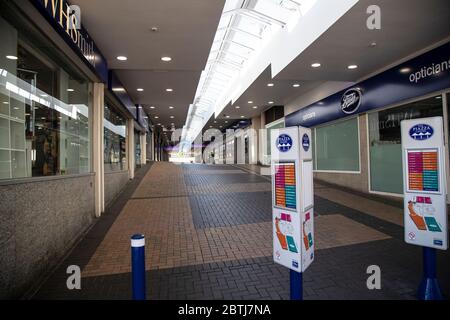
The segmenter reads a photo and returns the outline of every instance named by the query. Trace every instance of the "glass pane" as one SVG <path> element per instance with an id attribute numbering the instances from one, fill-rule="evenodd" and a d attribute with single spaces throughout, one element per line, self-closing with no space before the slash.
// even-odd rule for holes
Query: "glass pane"
<path id="1" fill-rule="evenodd" d="M 439 95 L 431 98 L 398 107 L 369 114 L 370 179 L 371 183 L 371 190 L 375 191 L 401 194 L 403 191 L 403 182 L 400 123 L 402 120 L 438 116 L 442 116 L 442 102 Z"/>
<path id="2" fill-rule="evenodd" d="M 104 112 L 104 154 L 105 172 L 121 170 L 126 170 L 126 120 L 107 105 L 105 105 Z"/>
<path id="3" fill-rule="evenodd" d="M 359 171 L 359 157 L 358 118 L 355 118 L 316 129 L 316 144 L 317 170 L 357 171 Z"/>
<path id="4" fill-rule="evenodd" d="M 0 179 L 85 173 L 90 171 L 90 148 L 89 119 L 90 85 L 75 69 L 65 70 L 72 67 L 54 59 L 63 59 L 49 43 L 38 43 L 27 34 L 19 32 L 14 27 L 14 21 L 7 21 L 8 17 L 0 16 L 0 35 L 3 40 L 0 44 L 0 52 L 6 52 L 16 58 L 8 59 L 5 54 L 0 56 L 0 152 Z"/>
<path id="5" fill-rule="evenodd" d="M 266 155 L 268 162 L 266 163 L 270 163 L 271 155 L 271 144 L 270 140 L 271 136 L 271 130 L 275 129 L 284 128 L 285 126 L 284 121 L 274 124 L 270 124 L 266 125 L 266 137 L 267 151 L 267 155 Z"/>

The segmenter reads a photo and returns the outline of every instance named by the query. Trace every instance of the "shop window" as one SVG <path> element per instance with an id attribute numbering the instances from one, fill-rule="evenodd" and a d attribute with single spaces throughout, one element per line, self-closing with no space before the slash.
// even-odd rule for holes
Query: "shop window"
<path id="1" fill-rule="evenodd" d="M 8 179 L 30 177 L 90 173 L 90 126 L 89 121 L 90 85 L 79 73 L 64 69 L 67 64 L 54 60 L 60 55 L 58 50 L 50 45 L 36 40 L 34 35 L 16 29 L 11 22 L 0 16 L 0 91 L 0 179 Z"/>
<path id="2" fill-rule="evenodd" d="M 104 154 L 105 172 L 125 170 L 127 161 L 126 154 L 126 120 L 116 112 L 107 104 L 105 104 L 104 111 Z"/>
<path id="3" fill-rule="evenodd" d="M 319 127 L 315 129 L 315 144 L 314 148 L 316 164 L 316 170 L 333 171 L 359 171 L 359 141 L 358 118 L 354 118 L 325 126 Z"/>
<path id="4" fill-rule="evenodd" d="M 369 114 L 369 142 L 370 164 L 370 185 L 371 191 L 403 194 L 403 179 L 401 145 L 401 135 L 400 122 L 403 120 L 439 116 L 443 116 L 441 95 L 434 97 L 393 108 Z"/>
<path id="5" fill-rule="evenodd" d="M 284 119 L 283 119 L 270 123 L 266 125 L 266 146 L 267 146 L 266 150 L 266 154 L 264 157 L 264 164 L 270 164 L 271 162 L 271 130 L 276 129 L 284 128 L 285 124 Z"/>

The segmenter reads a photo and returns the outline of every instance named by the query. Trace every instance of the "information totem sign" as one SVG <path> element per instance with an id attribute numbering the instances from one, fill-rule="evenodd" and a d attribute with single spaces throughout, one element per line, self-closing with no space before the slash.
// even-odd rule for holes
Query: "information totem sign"
<path id="1" fill-rule="evenodd" d="M 412 244 L 432 248 L 446 250 L 448 246 L 448 237 L 446 195 L 446 184 L 444 138 L 443 121 L 442 117 L 432 117 L 410 120 L 405 120 L 401 122 L 404 187 L 404 218 L 405 242 Z"/>
<path id="2" fill-rule="evenodd" d="M 314 247 L 315 243 L 314 232 L 314 207 L 313 184 L 313 167 L 311 145 L 311 130 L 303 127 L 291 127 L 271 130 L 271 155 L 272 163 L 271 167 L 272 179 L 273 242 L 273 255 L 274 261 L 294 271 L 301 272 L 305 271 L 314 259 Z"/>

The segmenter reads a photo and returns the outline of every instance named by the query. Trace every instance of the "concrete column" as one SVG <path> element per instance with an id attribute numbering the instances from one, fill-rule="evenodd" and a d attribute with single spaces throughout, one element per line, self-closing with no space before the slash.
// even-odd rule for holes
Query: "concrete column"
<path id="1" fill-rule="evenodd" d="M 126 145 L 127 149 L 128 167 L 129 175 L 129 179 L 133 179 L 134 178 L 135 166 L 135 152 L 134 131 L 134 120 L 132 119 L 127 119 L 127 141 Z"/>
<path id="2" fill-rule="evenodd" d="M 95 174 L 95 211 L 96 217 L 100 217 L 105 208 L 104 189 L 104 88 L 104 83 L 94 83 L 93 90 L 92 131 L 92 153 L 93 171 Z"/>

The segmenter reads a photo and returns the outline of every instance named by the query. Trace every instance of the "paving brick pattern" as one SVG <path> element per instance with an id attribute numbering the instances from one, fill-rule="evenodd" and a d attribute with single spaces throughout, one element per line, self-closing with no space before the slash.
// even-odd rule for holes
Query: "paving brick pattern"
<path id="1" fill-rule="evenodd" d="M 206 228 L 246 224 L 271 221 L 272 216 L 271 207 L 271 192 L 250 192 L 245 193 L 236 193 L 216 194 L 189 196 L 193 219 L 195 228 Z"/>
<path id="2" fill-rule="evenodd" d="M 160 162 L 137 171 L 137 177 L 115 201 L 86 237 L 61 265 L 36 294 L 34 299 L 129 299 L 131 295 L 130 280 L 130 257 L 129 236 L 137 232 L 146 234 L 146 258 L 148 298 L 153 299 L 287 299 L 289 295 L 289 271 L 272 261 L 272 230 L 270 210 L 270 182 L 266 179 L 244 171 L 237 173 L 236 167 L 223 165 L 176 165 Z M 373 203 L 373 200 L 336 190 L 337 198 L 331 187 L 317 185 L 315 202 L 316 260 L 304 275 L 304 299 L 414 299 L 421 272 L 421 248 L 405 244 L 398 216 L 387 216 L 387 212 L 393 215 L 402 215 L 397 210 L 387 211 L 383 204 Z M 438 252 L 438 269 L 441 287 L 446 297 L 450 294 L 449 254 Z M 66 287 L 66 266 L 77 263 L 82 269 L 82 290 L 69 291 Z M 373 264 L 380 265 L 382 272 L 382 290 L 368 290 L 366 268 Z M 373 208 L 384 209 L 379 212 Z"/>

